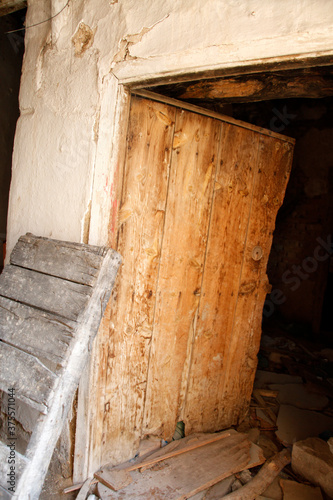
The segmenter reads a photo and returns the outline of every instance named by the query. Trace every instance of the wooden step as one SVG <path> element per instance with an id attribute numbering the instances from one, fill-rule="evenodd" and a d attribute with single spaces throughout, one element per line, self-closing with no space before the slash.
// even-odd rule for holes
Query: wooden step
<path id="1" fill-rule="evenodd" d="M 68 354 L 68 347 L 73 337 L 76 326 L 76 322 L 61 317 L 14 301 L 0 296 L 0 322 L 1 340 L 35 356 L 41 360 L 46 360 L 62 366 L 66 361 Z"/>
<path id="2" fill-rule="evenodd" d="M 17 401 L 21 401 L 40 413 L 24 456 L 15 451 L 17 470 L 15 489 L 15 498 L 22 500 L 39 497 L 53 452 L 89 355 L 91 344 L 96 334 L 112 290 L 121 260 L 120 255 L 111 249 L 42 238 L 28 234 L 20 238 L 11 255 L 10 263 L 0 276 L 0 390 L 14 394 Z M 12 494 L 7 482 L 9 447 L 3 442 L 0 447 L 0 458 L 2 466 L 0 473 L 0 493 L 5 499 Z M 17 436 L 8 436 L 14 443 Z"/>
<path id="3" fill-rule="evenodd" d="M 45 414 L 47 413 L 50 394 L 53 389 L 57 379 L 56 375 L 52 372 L 35 357 L 21 350 L 0 341 L 0 364 L 1 368 L 0 383 L 0 389 L 6 392 L 12 387 L 15 391 L 15 397 L 23 402 Z"/>

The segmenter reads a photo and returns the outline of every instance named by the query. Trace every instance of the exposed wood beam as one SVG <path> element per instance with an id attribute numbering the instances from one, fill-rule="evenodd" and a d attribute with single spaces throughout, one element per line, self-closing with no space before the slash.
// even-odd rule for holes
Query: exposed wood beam
<path id="1" fill-rule="evenodd" d="M 195 101 L 218 101 L 222 103 L 235 102 L 250 102 L 276 99 L 299 98 L 317 98 L 333 96 L 333 71 L 332 66 L 294 71 L 288 71 L 236 76 L 227 78 L 217 78 L 209 80 L 202 80 L 194 82 L 184 82 L 171 86 L 158 87 L 153 90 L 180 99 Z"/>
<path id="2" fill-rule="evenodd" d="M 0 0 L 0 17 L 15 12 L 15 11 L 23 9 L 27 7 L 27 0 Z"/>

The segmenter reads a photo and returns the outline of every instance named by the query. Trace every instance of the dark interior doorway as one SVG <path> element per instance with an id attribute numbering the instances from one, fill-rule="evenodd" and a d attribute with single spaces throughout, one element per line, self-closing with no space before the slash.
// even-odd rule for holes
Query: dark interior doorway
<path id="1" fill-rule="evenodd" d="M 295 70 L 270 72 L 164 85 L 148 89 L 155 92 L 192 103 L 274 131 L 295 138 L 296 144 L 292 171 L 284 202 L 279 212 L 267 271 L 272 290 L 267 297 L 263 317 L 263 330 L 281 330 L 294 338 L 302 338 L 328 345 L 333 344 L 333 314 L 331 310 L 333 290 L 332 260 L 333 166 L 333 151 L 331 146 L 333 139 L 333 66 L 322 66 Z"/>
<path id="2" fill-rule="evenodd" d="M 277 218 L 267 272 L 272 288 L 266 299 L 263 315 L 261 345 L 258 355 L 258 367 L 255 388 L 263 375 L 271 377 L 271 373 L 302 381 L 306 389 L 330 398 L 333 382 L 333 256 L 332 236 L 333 232 L 333 75 L 333 66 L 318 67 L 203 80 L 195 82 L 184 82 L 147 89 L 179 100 L 183 100 L 296 139 L 292 170 L 284 201 Z M 326 416 L 333 414 L 331 401 L 322 410 Z"/>
<path id="3" fill-rule="evenodd" d="M 22 64 L 24 49 L 24 31 L 9 33 L 10 31 L 22 28 L 25 19 L 26 9 L 0 17 L 0 152 L 1 150 L 0 159 L 0 273 L 3 267 L 4 253 L 4 246 L 6 238 L 7 220 L 8 203 L 11 174 L 12 155 L 16 122 L 19 115 L 19 110 L 18 99 Z"/>

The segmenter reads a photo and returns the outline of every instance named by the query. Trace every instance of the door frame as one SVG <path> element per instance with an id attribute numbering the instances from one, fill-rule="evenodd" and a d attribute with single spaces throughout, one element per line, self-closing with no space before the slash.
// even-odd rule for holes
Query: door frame
<path id="1" fill-rule="evenodd" d="M 133 68 L 128 62 L 120 63 L 105 82 L 106 87 L 102 93 L 102 101 L 100 119 L 100 131 L 97 147 L 97 158 L 95 167 L 89 240 L 89 244 L 106 245 L 115 247 L 117 234 L 117 220 L 121 193 L 126 147 L 126 140 L 131 98 L 132 94 L 183 107 L 185 109 L 217 118 L 221 118 L 221 114 L 211 111 L 203 112 L 202 108 L 141 89 L 148 86 L 158 86 L 166 83 L 171 84 L 187 81 L 225 76 L 250 75 L 267 71 L 307 68 L 317 66 L 333 65 L 333 49 L 319 54 L 304 54 L 276 57 L 264 60 L 246 61 L 242 63 L 221 65 L 218 69 L 203 65 L 194 71 L 187 68 L 186 72 L 182 70 L 167 74 L 159 67 L 153 76 L 149 67 Z M 108 337 L 108 318 L 111 311 L 107 308 L 103 321 L 93 344 L 89 363 L 81 379 L 78 394 L 75 441 L 73 482 L 83 481 L 102 465 L 99 443 L 102 438 L 101 408 L 107 411 L 103 402 L 97 399 L 96 389 L 98 385 L 96 366 L 100 365 L 105 359 L 106 341 Z M 253 129 L 274 137 L 282 138 L 280 134 L 253 126 Z M 105 177 L 112 181 L 111 191 L 104 188 Z M 222 117 L 231 124 L 236 122 L 230 117 Z M 108 162 L 103 157 L 105 150 L 109 151 Z M 245 128 L 251 129 L 251 125 L 244 123 Z M 106 148 L 105 141 L 113 145 Z M 95 409 L 99 404 L 100 412 Z M 294 142 L 288 136 L 288 142 Z"/>

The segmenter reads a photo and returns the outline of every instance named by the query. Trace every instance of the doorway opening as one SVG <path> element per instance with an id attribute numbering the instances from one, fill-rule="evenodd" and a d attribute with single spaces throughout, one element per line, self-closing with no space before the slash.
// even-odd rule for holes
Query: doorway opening
<path id="1" fill-rule="evenodd" d="M 0 158 L 0 272 L 2 271 L 5 254 L 5 245 L 6 237 L 8 204 L 11 175 L 12 154 L 16 124 L 19 114 L 19 108 L 18 101 L 21 72 L 24 48 L 24 31 L 9 33 L 8 32 L 22 28 L 25 19 L 26 9 L 24 9 L 13 13 L 0 16 L 0 149 L 1 153 Z"/>

